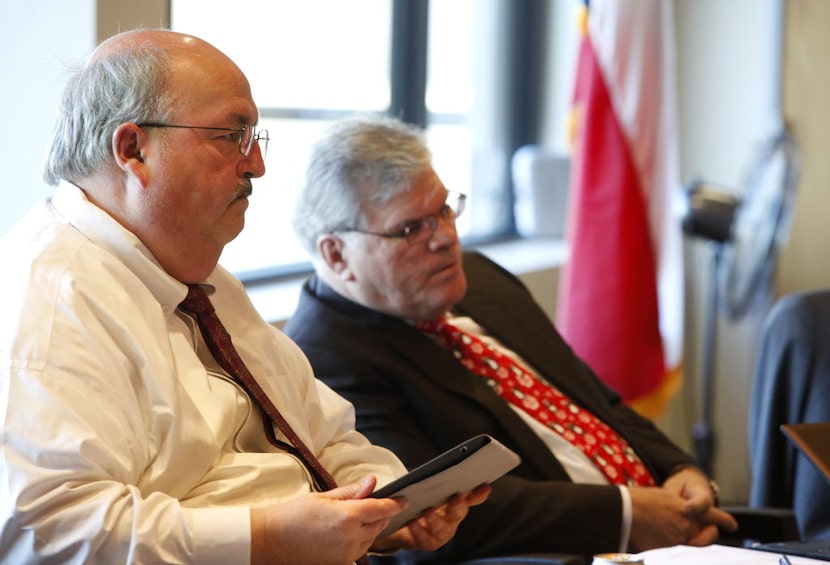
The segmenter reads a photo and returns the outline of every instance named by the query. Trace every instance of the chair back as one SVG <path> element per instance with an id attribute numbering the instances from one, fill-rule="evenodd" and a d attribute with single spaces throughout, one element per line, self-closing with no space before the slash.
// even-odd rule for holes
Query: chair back
<path id="1" fill-rule="evenodd" d="M 749 441 L 752 477 L 749 502 L 751 507 L 789 508 L 793 510 L 803 539 L 830 538 L 830 483 L 814 465 L 794 448 L 780 430 L 781 424 L 790 423 L 830 421 L 830 289 L 794 293 L 778 300 L 764 320 L 759 340 L 749 417 Z"/>

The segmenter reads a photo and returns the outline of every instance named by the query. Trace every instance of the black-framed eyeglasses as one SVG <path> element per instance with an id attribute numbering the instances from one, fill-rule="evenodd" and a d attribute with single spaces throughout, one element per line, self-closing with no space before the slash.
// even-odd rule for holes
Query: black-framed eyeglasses
<path id="1" fill-rule="evenodd" d="M 136 124 L 142 128 L 169 128 L 192 129 L 199 129 L 228 132 L 228 135 L 236 139 L 240 153 L 245 157 L 248 157 L 255 141 L 259 143 L 262 156 L 264 159 L 267 152 L 269 137 L 268 130 L 264 129 L 259 130 L 255 127 L 250 125 L 246 125 L 240 128 L 220 127 L 186 125 L 170 124 L 149 122 Z"/>
<path id="2" fill-rule="evenodd" d="M 420 218 L 403 221 L 395 231 L 386 233 L 376 232 L 354 228 L 342 228 L 334 230 L 332 233 L 351 232 L 391 239 L 404 239 L 411 245 L 422 243 L 429 240 L 437 228 L 439 218 L 448 223 L 453 223 L 463 212 L 465 208 L 466 194 L 450 191 L 444 203 L 438 212 Z"/>

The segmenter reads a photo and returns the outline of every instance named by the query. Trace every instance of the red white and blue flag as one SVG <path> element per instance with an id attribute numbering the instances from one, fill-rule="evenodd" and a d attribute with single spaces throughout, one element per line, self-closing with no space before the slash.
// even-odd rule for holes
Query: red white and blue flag
<path id="1" fill-rule="evenodd" d="M 571 257 L 562 272 L 556 322 L 565 339 L 608 385 L 618 391 L 626 402 L 648 417 L 657 417 L 676 390 L 680 380 L 683 326 L 682 236 L 673 203 L 681 190 L 678 167 L 672 3 L 661 0 L 591 0 L 584 17 L 575 86 L 572 130 L 573 152 L 567 234 Z"/>

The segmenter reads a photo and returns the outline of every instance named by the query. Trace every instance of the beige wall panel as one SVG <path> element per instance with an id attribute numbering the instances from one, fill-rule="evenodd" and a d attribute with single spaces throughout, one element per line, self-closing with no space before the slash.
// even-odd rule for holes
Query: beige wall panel
<path id="1" fill-rule="evenodd" d="M 120 32 L 138 28 L 169 28 L 169 0 L 144 0 L 137 2 L 130 0 L 98 0 L 97 5 L 97 33 L 99 42 Z"/>
<path id="2" fill-rule="evenodd" d="M 789 0 L 787 7 L 787 20 L 784 61 L 784 82 L 783 97 L 784 115 L 801 150 L 801 169 L 791 234 L 787 245 L 782 252 L 776 275 L 776 285 L 779 295 L 813 288 L 830 287 L 830 178 L 830 66 L 826 55 L 830 50 L 830 3 L 826 0 Z"/>

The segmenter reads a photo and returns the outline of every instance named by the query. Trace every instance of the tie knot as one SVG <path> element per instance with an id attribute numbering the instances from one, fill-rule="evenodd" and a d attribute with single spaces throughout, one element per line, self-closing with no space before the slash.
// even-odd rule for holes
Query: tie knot
<path id="1" fill-rule="evenodd" d="M 179 305 L 179 309 L 191 314 L 197 315 L 213 312 L 214 309 L 205 291 L 197 284 L 188 284 L 188 293 L 186 297 Z"/>

